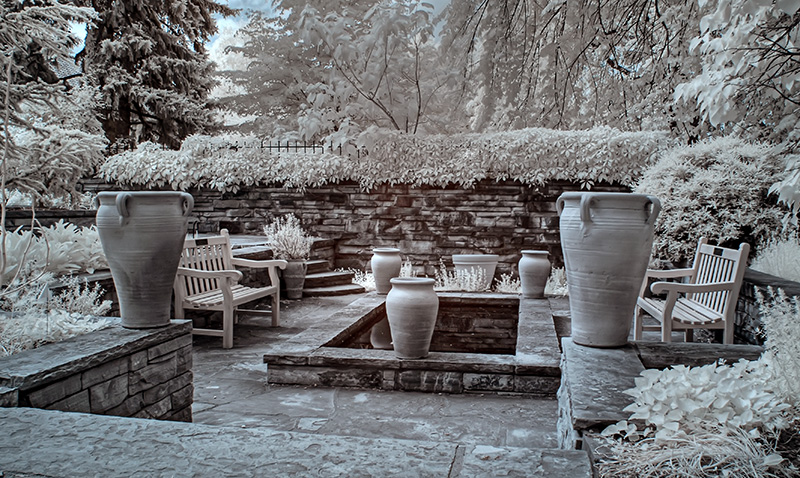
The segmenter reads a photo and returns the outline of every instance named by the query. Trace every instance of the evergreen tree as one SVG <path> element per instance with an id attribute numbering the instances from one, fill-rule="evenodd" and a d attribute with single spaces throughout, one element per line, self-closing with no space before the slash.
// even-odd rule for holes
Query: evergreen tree
<path id="1" fill-rule="evenodd" d="M 235 11 L 212 0 L 179 0 L 166 2 L 143 0 L 74 0 L 79 4 L 95 8 L 99 17 L 87 30 L 84 50 L 78 55 L 90 83 L 101 90 L 101 105 L 98 112 L 108 138 L 115 149 L 125 149 L 145 140 L 155 141 L 177 149 L 187 135 L 211 131 L 217 124 L 207 97 L 214 84 L 213 65 L 208 60 L 204 45 L 217 30 L 213 14 L 230 15 Z"/>

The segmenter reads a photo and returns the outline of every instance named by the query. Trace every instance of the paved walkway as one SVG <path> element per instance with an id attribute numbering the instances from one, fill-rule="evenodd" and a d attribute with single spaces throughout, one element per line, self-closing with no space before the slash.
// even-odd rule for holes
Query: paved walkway
<path id="1" fill-rule="evenodd" d="M 195 423 L 252 427 L 267 427 L 275 430 L 292 431 L 325 435 L 444 441 L 465 444 L 535 448 L 556 448 L 558 443 L 556 429 L 558 412 L 556 400 L 510 395 L 478 394 L 438 394 L 411 392 L 267 385 L 266 380 L 267 365 L 262 363 L 263 351 L 269 343 L 288 338 L 363 295 L 351 295 L 331 298 L 306 298 L 300 301 L 284 301 L 282 307 L 282 327 L 269 328 L 269 317 L 246 317 L 237 325 L 233 350 L 222 350 L 219 338 L 195 336 L 193 366 L 195 390 L 193 413 Z"/>
<path id="2" fill-rule="evenodd" d="M 357 298 L 353 296 L 308 299 L 283 302 L 281 328 L 271 328 L 267 317 L 245 317 L 237 327 L 233 349 L 222 349 L 220 338 L 194 337 L 195 424 L 16 408 L 0 409 L 0 428 L 5 439 L 0 440 L 0 477 L 139 476 L 263 476 L 488 477 L 503 476 L 569 478 L 592 477 L 586 452 L 557 450 L 556 419 L 558 414 L 556 401 L 509 395 L 456 395 L 267 385 L 262 355 L 265 344 L 291 337 Z"/>

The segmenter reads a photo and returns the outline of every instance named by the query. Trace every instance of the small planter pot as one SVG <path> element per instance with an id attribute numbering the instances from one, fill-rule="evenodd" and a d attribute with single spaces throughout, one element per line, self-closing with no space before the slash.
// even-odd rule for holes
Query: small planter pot
<path id="1" fill-rule="evenodd" d="M 518 264 L 518 268 L 522 289 L 522 298 L 543 298 L 545 287 L 551 271 L 551 264 L 548 257 L 549 253 L 547 251 L 523 250 L 521 259 Z"/>
<path id="2" fill-rule="evenodd" d="M 371 267 L 373 275 L 375 279 L 376 291 L 378 295 L 387 295 L 392 286 L 390 279 L 398 277 L 402 266 L 402 260 L 400 256 L 400 250 L 395 248 L 375 248 L 373 251 L 373 256 L 371 260 Z"/>
<path id="3" fill-rule="evenodd" d="M 305 260 L 299 259 L 289 259 L 286 267 L 282 273 L 287 299 L 302 299 L 304 284 L 307 271 L 307 264 Z"/>
<path id="4" fill-rule="evenodd" d="M 103 250 L 107 258 L 119 300 L 122 327 L 138 329 L 161 327 L 170 325 L 170 309 L 173 285 L 187 231 L 188 218 L 194 203 L 191 194 L 180 192 L 170 192 L 145 191 L 141 192 L 100 192 L 96 199 L 97 208 L 96 223 Z"/>
<path id="5" fill-rule="evenodd" d="M 392 287 L 386 298 L 386 312 L 391 331 L 391 335 L 396 358 L 401 359 L 414 359 L 425 358 L 428 354 L 438 312 L 439 300 L 433 288 L 435 280 L 431 278 L 406 277 L 391 279 Z"/>
<path id="6" fill-rule="evenodd" d="M 483 274 L 484 280 L 483 289 L 489 289 L 493 281 L 496 268 L 499 259 L 499 255 L 493 254 L 453 254 L 452 260 L 455 267 L 456 275 L 472 273 L 476 270 L 481 270 Z"/>

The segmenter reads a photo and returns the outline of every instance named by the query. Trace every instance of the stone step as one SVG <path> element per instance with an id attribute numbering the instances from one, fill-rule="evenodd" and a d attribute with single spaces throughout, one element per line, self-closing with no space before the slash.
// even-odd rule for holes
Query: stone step
<path id="1" fill-rule="evenodd" d="M 303 293 L 303 297 L 325 297 L 364 293 L 365 289 L 357 284 L 352 283 L 348 284 L 337 285 L 309 288 L 304 288 Z"/>
<path id="2" fill-rule="evenodd" d="M 326 287 L 330 286 L 351 284 L 354 276 L 353 272 L 341 271 L 324 271 L 326 272 L 307 273 L 304 286 L 304 289 Z"/>
<path id="3" fill-rule="evenodd" d="M 328 260 L 318 259 L 313 259 L 308 261 L 307 262 L 307 274 L 315 274 L 330 271 L 331 269 L 330 263 Z"/>

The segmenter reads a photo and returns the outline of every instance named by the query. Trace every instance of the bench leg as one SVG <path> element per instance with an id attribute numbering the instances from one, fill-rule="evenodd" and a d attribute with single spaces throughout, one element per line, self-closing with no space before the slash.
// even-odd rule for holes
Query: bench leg
<path id="1" fill-rule="evenodd" d="M 277 292 L 271 296 L 272 323 L 272 327 L 278 327 L 280 322 L 280 307 L 279 292 Z"/>
<path id="2" fill-rule="evenodd" d="M 223 312 L 223 348 L 228 349 L 233 348 L 233 340 L 234 318 L 234 309 L 232 305 L 231 306 L 227 306 Z"/>

